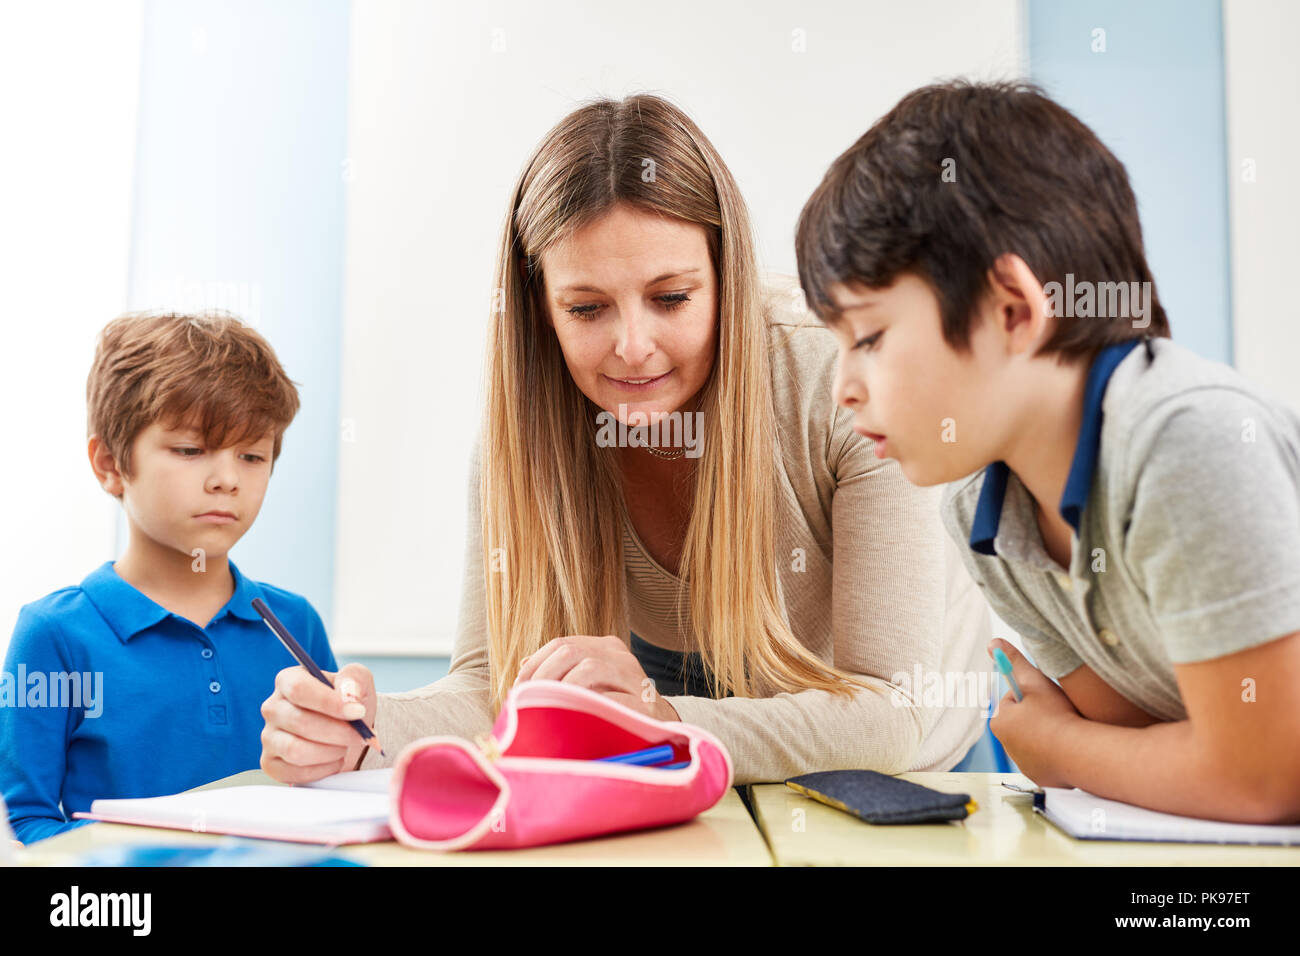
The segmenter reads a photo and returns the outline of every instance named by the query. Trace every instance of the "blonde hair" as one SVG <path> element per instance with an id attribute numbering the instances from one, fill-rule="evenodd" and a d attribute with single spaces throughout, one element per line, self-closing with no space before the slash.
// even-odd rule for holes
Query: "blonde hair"
<path id="1" fill-rule="evenodd" d="M 737 696 L 815 688 L 846 695 L 863 682 L 819 660 L 800 643 L 785 620 L 776 561 L 779 465 L 767 339 L 748 212 L 734 180 L 710 142 L 681 110 L 659 97 L 643 93 L 620 101 L 603 99 L 584 105 L 555 125 L 535 151 L 514 188 L 496 263 L 496 303 L 489 320 L 480 480 L 486 616 L 494 713 L 518 672 L 521 660 L 555 637 L 572 634 L 623 634 L 626 630 L 625 577 L 622 546 L 622 484 L 615 450 L 596 446 L 596 407 L 574 383 L 546 315 L 539 261 L 544 250 L 622 203 L 704 227 L 718 283 L 719 330 L 715 365 L 699 397 L 705 431 L 679 573 L 688 584 L 692 627 L 715 699 L 727 688 Z"/>

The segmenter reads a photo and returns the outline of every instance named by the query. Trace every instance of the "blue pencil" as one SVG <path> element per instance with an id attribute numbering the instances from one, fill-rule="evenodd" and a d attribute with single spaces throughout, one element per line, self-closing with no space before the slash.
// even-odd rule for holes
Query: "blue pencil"
<path id="1" fill-rule="evenodd" d="M 334 686 L 302 647 L 284 626 L 261 598 L 254 598 L 251 603 L 254 608 L 289 652 L 314 677 L 331 688 Z M 354 729 L 367 741 L 375 736 L 368 726 L 360 718 L 349 722 Z M 384 751 L 380 749 L 381 755 L 385 756 Z"/>

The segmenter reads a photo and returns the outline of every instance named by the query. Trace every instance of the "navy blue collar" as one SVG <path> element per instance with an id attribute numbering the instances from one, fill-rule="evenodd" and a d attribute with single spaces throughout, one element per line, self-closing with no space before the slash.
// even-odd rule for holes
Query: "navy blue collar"
<path id="1" fill-rule="evenodd" d="M 1098 455 L 1102 420 L 1102 403 L 1108 383 L 1116 367 L 1141 340 L 1131 339 L 1106 347 L 1098 353 L 1089 371 L 1085 387 L 1083 416 L 1071 466 L 1059 506 L 1060 514 L 1078 534 L 1082 514 L 1090 493 Z M 995 555 L 994 542 L 999 526 L 1010 469 L 1003 461 L 997 461 L 987 466 L 971 529 L 970 546 L 976 552 L 987 555 Z"/>
<path id="2" fill-rule="evenodd" d="M 81 584 L 82 590 L 123 643 L 172 614 L 126 581 L 115 571 L 112 561 L 107 561 L 84 579 Z M 257 583 L 242 575 L 233 561 L 227 561 L 234 583 L 234 591 L 230 599 L 209 623 L 214 623 L 227 612 L 241 619 L 256 622 L 262 619 L 251 606 L 252 599 L 265 596 Z"/>

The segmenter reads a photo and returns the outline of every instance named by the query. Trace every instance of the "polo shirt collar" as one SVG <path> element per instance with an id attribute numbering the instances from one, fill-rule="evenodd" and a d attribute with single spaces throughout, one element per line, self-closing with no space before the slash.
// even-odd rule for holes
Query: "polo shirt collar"
<path id="1" fill-rule="evenodd" d="M 137 634 L 155 625 L 173 614 L 125 581 L 115 570 L 112 561 L 107 561 L 84 579 L 81 584 L 82 590 L 121 641 L 125 643 Z M 264 598 L 264 594 L 256 582 L 242 575 L 233 561 L 228 561 L 234 584 L 234 591 L 230 599 L 208 624 L 214 623 L 227 613 L 244 620 L 256 622 L 262 620 L 250 603 L 256 598 Z"/>
<path id="2" fill-rule="evenodd" d="M 1070 469 L 1059 506 L 1060 515 L 1078 534 L 1083 511 L 1090 494 L 1099 450 L 1102 420 L 1102 403 L 1108 383 L 1115 369 L 1141 339 L 1130 339 L 1107 347 L 1099 352 L 1092 363 L 1085 386 L 1083 416 Z M 1004 462 L 998 461 L 987 466 L 971 529 L 970 547 L 979 554 L 992 555 L 997 553 L 994 546 L 1001 518 L 1010 470 Z"/>
<path id="3" fill-rule="evenodd" d="M 235 586 L 231 599 L 214 620 L 227 611 L 240 619 L 255 622 L 262 622 L 262 618 L 252 606 L 252 600 L 261 598 L 265 603 L 265 594 L 256 582 L 242 575 L 233 561 L 228 561 Z"/>

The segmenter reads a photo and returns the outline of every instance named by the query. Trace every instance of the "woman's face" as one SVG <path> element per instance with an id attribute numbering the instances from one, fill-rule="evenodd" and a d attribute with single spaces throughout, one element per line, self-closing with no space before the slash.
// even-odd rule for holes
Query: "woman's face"
<path id="1" fill-rule="evenodd" d="M 632 424 L 651 423 L 676 410 L 692 410 L 693 400 L 708 378 L 714 360 L 718 325 L 717 286 L 704 227 L 621 203 L 565 240 L 545 250 L 540 259 L 548 322 L 552 325 L 574 382 L 592 402 L 625 422 L 638 411 L 647 417 Z"/>

